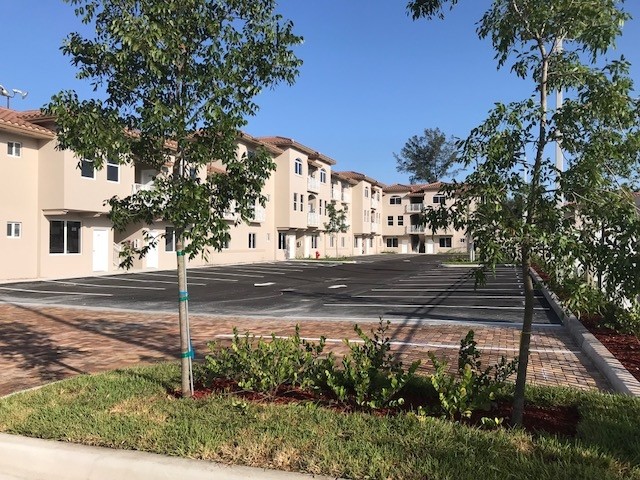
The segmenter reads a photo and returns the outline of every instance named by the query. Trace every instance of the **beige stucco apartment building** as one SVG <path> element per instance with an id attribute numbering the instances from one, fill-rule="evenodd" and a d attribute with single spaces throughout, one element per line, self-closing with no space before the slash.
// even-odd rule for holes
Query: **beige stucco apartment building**
<path id="1" fill-rule="evenodd" d="M 175 268 L 175 242 L 172 226 L 162 221 L 153 224 L 132 226 L 125 232 L 115 232 L 108 218 L 105 200 L 114 196 L 124 197 L 153 187 L 154 178 L 169 171 L 158 171 L 141 164 L 108 163 L 102 170 L 95 170 L 91 162 L 77 158 L 71 151 L 61 151 L 56 148 L 55 121 L 37 111 L 20 112 L 0 107 L 0 223 L 6 229 L 0 237 L 0 281 L 26 279 L 82 276 L 119 271 L 119 253 L 125 241 L 141 248 L 149 236 L 160 240 L 145 258 L 135 261 L 133 268 L 146 270 Z M 420 205 L 431 203 L 438 193 L 439 184 L 416 186 L 395 185 L 390 187 L 361 173 L 334 171 L 335 160 L 292 139 L 280 136 L 257 138 L 244 133 L 238 136 L 238 156 L 246 155 L 256 148 L 265 148 L 271 155 L 277 167 L 266 183 L 262 193 L 267 199 L 265 206 L 256 205 L 254 217 L 251 221 L 238 224 L 234 211 L 225 213 L 225 220 L 229 222 L 231 239 L 222 251 L 208 251 L 207 260 L 199 257 L 190 261 L 190 265 L 275 261 L 288 259 L 364 255 L 384 252 L 431 253 L 466 249 L 466 236 L 460 232 L 427 232 L 417 224 Z M 348 232 L 331 235 L 325 233 L 325 225 L 329 220 L 326 206 L 331 203 L 347 212 Z M 224 173 L 223 165 L 212 161 L 207 169 L 196 173 L 203 178 L 213 172 Z"/>

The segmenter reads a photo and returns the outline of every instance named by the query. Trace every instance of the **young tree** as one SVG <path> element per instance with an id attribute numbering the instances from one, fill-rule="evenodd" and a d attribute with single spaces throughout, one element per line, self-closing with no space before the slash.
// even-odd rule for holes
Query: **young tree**
<path id="1" fill-rule="evenodd" d="M 640 225 L 632 198 L 621 179 L 637 180 L 640 146 L 640 103 L 633 96 L 628 64 L 623 58 L 606 63 L 601 58 L 613 44 L 628 16 L 622 9 L 622 0 L 549 0 L 493 0 L 478 24 L 478 36 L 491 39 L 499 68 L 510 62 L 515 76 L 532 81 L 532 94 L 528 99 L 508 104 L 498 103 L 484 123 L 472 130 L 469 137 L 461 143 L 461 163 L 474 171 L 461 183 L 453 182 L 446 192 L 458 200 L 434 213 L 426 220 L 435 225 L 453 224 L 470 230 L 479 249 L 479 259 L 490 269 L 504 259 L 515 259 L 520 265 L 524 281 L 525 303 L 512 422 L 521 424 L 533 314 L 534 288 L 529 271 L 533 257 L 542 253 L 550 254 L 557 269 L 565 271 L 575 270 L 576 261 L 584 263 L 591 244 L 609 243 L 608 253 L 617 250 L 632 258 L 611 263 L 611 255 L 594 256 L 602 265 L 607 264 L 618 291 L 635 298 L 640 284 L 637 253 Z M 443 17 L 445 6 L 453 7 L 458 0 L 413 0 L 407 6 L 414 19 Z M 567 169 L 559 169 L 548 155 L 551 144 L 561 141 Z M 562 107 L 552 110 L 549 106 L 550 91 L 567 88 L 569 98 Z M 479 271 L 478 280 L 482 281 L 484 271 Z M 608 226 L 603 235 L 601 225 Z"/>
<path id="2" fill-rule="evenodd" d="M 451 138 L 447 139 L 445 134 L 437 129 L 424 129 L 424 135 L 420 136 L 415 135 L 409 138 L 399 154 L 394 153 L 398 172 L 410 173 L 410 183 L 416 183 L 420 182 L 431 183 L 438 181 L 449 174 L 456 162 L 457 150 L 455 140 Z"/>
<path id="3" fill-rule="evenodd" d="M 236 213 L 245 220 L 250 217 L 256 201 L 265 203 L 261 190 L 274 164 L 265 150 L 248 157 L 238 158 L 236 140 L 247 116 L 255 114 L 258 108 L 253 99 L 262 89 L 282 81 L 292 84 L 300 63 L 291 48 L 302 40 L 292 32 L 292 25 L 275 12 L 276 0 L 64 0 L 76 7 L 75 14 L 96 30 L 89 39 L 72 32 L 61 49 L 79 69 L 78 78 L 89 80 L 95 89 L 104 89 L 105 100 L 80 100 L 74 91 L 64 91 L 54 96 L 46 110 L 57 117 L 59 148 L 73 150 L 79 158 L 92 159 L 96 168 L 101 168 L 107 160 L 148 165 L 159 171 L 167 165 L 171 169 L 169 175 L 156 177 L 153 189 L 122 198 L 109 200 L 114 228 L 121 230 L 132 224 L 151 224 L 159 218 L 174 225 L 177 255 L 183 395 L 190 396 L 190 345 L 187 314 L 186 256 L 206 255 L 208 248 L 220 249 L 230 234 L 223 216 L 233 201 Z M 227 174 L 214 174 L 201 181 L 197 176 L 212 160 L 221 162 Z M 122 264 L 131 266 L 131 250 Z M 136 253 L 145 255 L 148 246 Z"/>
<path id="4" fill-rule="evenodd" d="M 329 219 L 328 223 L 324 223 L 325 232 L 334 236 L 336 245 L 336 259 L 338 256 L 338 250 L 337 233 L 346 233 L 348 229 L 348 225 L 346 221 L 348 210 L 346 206 L 339 211 L 336 207 L 335 202 L 332 202 L 326 205 L 326 212 Z"/>

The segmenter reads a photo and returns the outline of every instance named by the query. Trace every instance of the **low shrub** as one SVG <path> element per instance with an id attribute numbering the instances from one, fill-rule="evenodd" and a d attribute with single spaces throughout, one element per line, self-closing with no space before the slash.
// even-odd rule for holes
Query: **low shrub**
<path id="1" fill-rule="evenodd" d="M 371 338 L 366 334 L 355 324 L 354 329 L 363 343 L 352 343 L 345 339 L 346 344 L 350 351 L 343 357 L 341 369 L 326 370 L 326 379 L 328 387 L 333 391 L 340 401 L 355 404 L 373 409 L 401 404 L 405 401 L 397 395 L 415 374 L 420 362 L 415 360 L 406 371 L 396 355 L 390 352 L 391 347 L 390 338 L 385 335 L 391 322 L 384 323 L 381 318 L 379 325 Z"/>
<path id="2" fill-rule="evenodd" d="M 450 419 L 457 420 L 470 417 L 475 410 L 489 410 L 497 392 L 503 387 L 508 377 L 515 373 L 517 366 L 517 359 L 507 362 L 506 357 L 502 356 L 500 362 L 483 370 L 477 343 L 474 339 L 474 333 L 471 329 L 461 341 L 458 357 L 458 365 L 457 374 L 448 373 L 448 362 L 437 359 L 433 353 L 428 354 L 435 368 L 435 372 L 431 377 L 431 382 L 438 395 L 441 412 Z"/>
<path id="3" fill-rule="evenodd" d="M 241 337 L 235 327 L 231 346 L 220 348 L 216 342 L 209 342 L 209 348 L 212 353 L 206 357 L 205 362 L 198 373 L 199 380 L 208 383 L 219 377 L 237 382 L 238 386 L 247 390 L 273 394 L 281 387 L 286 386 L 305 388 L 315 388 L 324 382 L 324 372 L 333 370 L 334 361 L 332 355 L 322 356 L 326 339 L 322 336 L 318 345 L 300 338 L 299 325 L 296 325 L 295 334 L 287 338 L 279 338 L 272 334 L 270 341 L 247 334 Z"/>

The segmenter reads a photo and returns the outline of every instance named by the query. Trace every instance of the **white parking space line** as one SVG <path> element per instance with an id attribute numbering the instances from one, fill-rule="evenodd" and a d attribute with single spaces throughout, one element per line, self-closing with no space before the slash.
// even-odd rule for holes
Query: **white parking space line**
<path id="1" fill-rule="evenodd" d="M 347 285 L 341 284 L 337 285 L 333 285 L 328 287 L 330 289 L 347 288 Z"/>
<path id="2" fill-rule="evenodd" d="M 475 297 L 467 295 L 447 295 L 442 298 L 453 299 L 457 298 L 462 299 L 467 299 L 471 298 L 480 299 L 516 299 L 523 300 L 523 295 L 511 296 L 513 295 L 487 295 L 479 296 Z M 351 298 L 421 298 L 419 299 L 428 298 L 436 298 L 433 296 L 421 296 L 419 297 L 415 295 L 356 295 Z"/>
<path id="3" fill-rule="evenodd" d="M 275 282 L 265 282 L 263 283 L 254 283 L 254 287 L 263 287 L 268 286 L 275 285 Z"/>
<path id="4" fill-rule="evenodd" d="M 135 286 L 113 285 L 96 284 L 84 283 L 72 282 L 57 280 L 43 280 L 43 282 L 60 284 L 76 286 L 85 287 L 96 287 L 110 289 L 119 288 L 126 289 L 149 290 L 166 290 L 166 287 L 139 287 Z"/>
<path id="5" fill-rule="evenodd" d="M 242 268 L 244 269 L 239 269 L 237 270 L 241 272 L 252 273 L 262 273 L 276 275 L 285 275 L 288 273 L 284 272 L 273 272 L 269 270 L 249 269 L 248 269 Z"/>
<path id="6" fill-rule="evenodd" d="M 193 279 L 211 280 L 231 282 L 236 282 L 239 280 L 231 279 L 222 279 L 203 277 L 197 277 L 193 275 L 187 274 L 188 278 L 188 280 Z M 152 273 L 146 272 L 143 274 L 153 276 L 164 277 L 177 278 L 175 274 L 170 274 Z"/>
<path id="7" fill-rule="evenodd" d="M 10 291 L 32 293 L 41 293 L 63 295 L 74 295 L 97 296 L 106 296 L 110 297 L 115 295 L 112 294 L 102 293 L 94 293 L 72 292 L 63 291 L 41 290 L 24 289 L 16 288 L 4 287 L 0 287 L 0 290 L 5 290 Z"/>
<path id="8" fill-rule="evenodd" d="M 236 273 L 218 272 L 205 272 L 201 273 L 197 273 L 200 275 L 207 274 L 213 275 L 214 277 L 218 275 L 231 276 L 237 277 L 258 278 L 264 278 L 264 275 L 252 274 L 240 274 Z"/>
<path id="9" fill-rule="evenodd" d="M 452 308 L 459 309 L 511 310 L 516 310 L 520 311 L 524 310 L 524 307 L 494 306 L 475 306 L 453 305 L 427 304 L 359 304 L 337 303 L 325 303 L 324 306 L 356 307 L 367 308 L 375 307 L 378 308 L 382 307 L 387 308 L 444 308 L 448 309 Z M 551 310 L 550 308 L 534 307 L 534 311 L 547 311 Z"/>
<path id="10" fill-rule="evenodd" d="M 395 341 L 391 341 L 390 344 L 394 346 L 399 346 L 434 349 L 445 349 L 460 350 L 460 343 L 451 344 L 441 343 L 433 343 L 429 342 L 425 343 Z M 581 352 L 577 350 L 545 348 L 532 348 L 529 352 L 540 353 L 573 354 L 580 354 Z M 505 347 L 497 345 L 485 345 L 476 347 L 480 350 L 494 350 L 514 352 L 520 351 L 517 347 Z M 325 342 L 341 344 L 344 343 L 344 339 L 324 338 Z M 229 339 L 234 338 L 234 334 L 217 334 L 214 338 Z M 321 338 L 305 337 L 301 337 L 301 339 L 310 342 L 319 342 Z M 365 343 L 360 339 L 348 339 L 349 343 Z M 291 338 L 286 336 L 275 336 L 275 338 L 282 339 L 286 339 Z"/>
<path id="11" fill-rule="evenodd" d="M 169 284 L 176 285 L 177 281 L 173 281 L 151 280 L 133 279 L 118 277 L 98 277 L 102 280 L 108 280 L 132 282 L 149 283 L 149 282 L 165 284 Z M 190 285 L 203 286 L 207 285 L 204 283 L 191 283 L 190 281 Z"/>

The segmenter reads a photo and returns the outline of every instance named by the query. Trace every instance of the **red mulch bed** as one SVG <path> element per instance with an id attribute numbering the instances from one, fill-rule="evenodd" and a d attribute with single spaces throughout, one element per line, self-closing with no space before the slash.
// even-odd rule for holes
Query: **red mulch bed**
<path id="1" fill-rule="evenodd" d="M 223 392 L 232 394 L 248 402 L 259 403 L 285 404 L 311 402 L 342 413 L 349 413 L 357 411 L 365 411 L 377 416 L 384 416 L 393 415 L 401 411 L 416 411 L 419 406 L 425 407 L 427 411 L 437 411 L 437 407 L 432 400 L 404 395 L 405 403 L 396 409 L 388 408 L 368 410 L 358 406 L 339 402 L 333 395 L 321 392 L 306 391 L 301 389 L 282 388 L 272 395 L 242 390 L 233 381 L 218 379 L 210 386 L 195 385 L 193 399 L 203 399 L 215 392 Z M 580 418 L 577 406 L 564 406 L 543 407 L 526 404 L 523 419 L 523 429 L 534 434 L 545 433 L 574 438 Z M 499 418 L 504 418 L 504 424 L 508 425 L 511 417 L 512 407 L 511 402 L 501 401 L 494 404 L 490 411 L 479 411 L 474 413 L 471 419 L 465 419 L 464 423 L 480 426 L 482 417 Z M 180 391 L 172 391 L 171 394 L 180 397 Z"/>
<path id="2" fill-rule="evenodd" d="M 594 316 L 588 317 L 583 316 L 580 320 L 583 324 L 611 353 L 615 358 L 619 360 L 622 364 L 636 379 L 640 381 L 640 341 L 635 335 L 629 334 L 621 334 L 609 328 L 602 326 L 602 318 Z"/>

